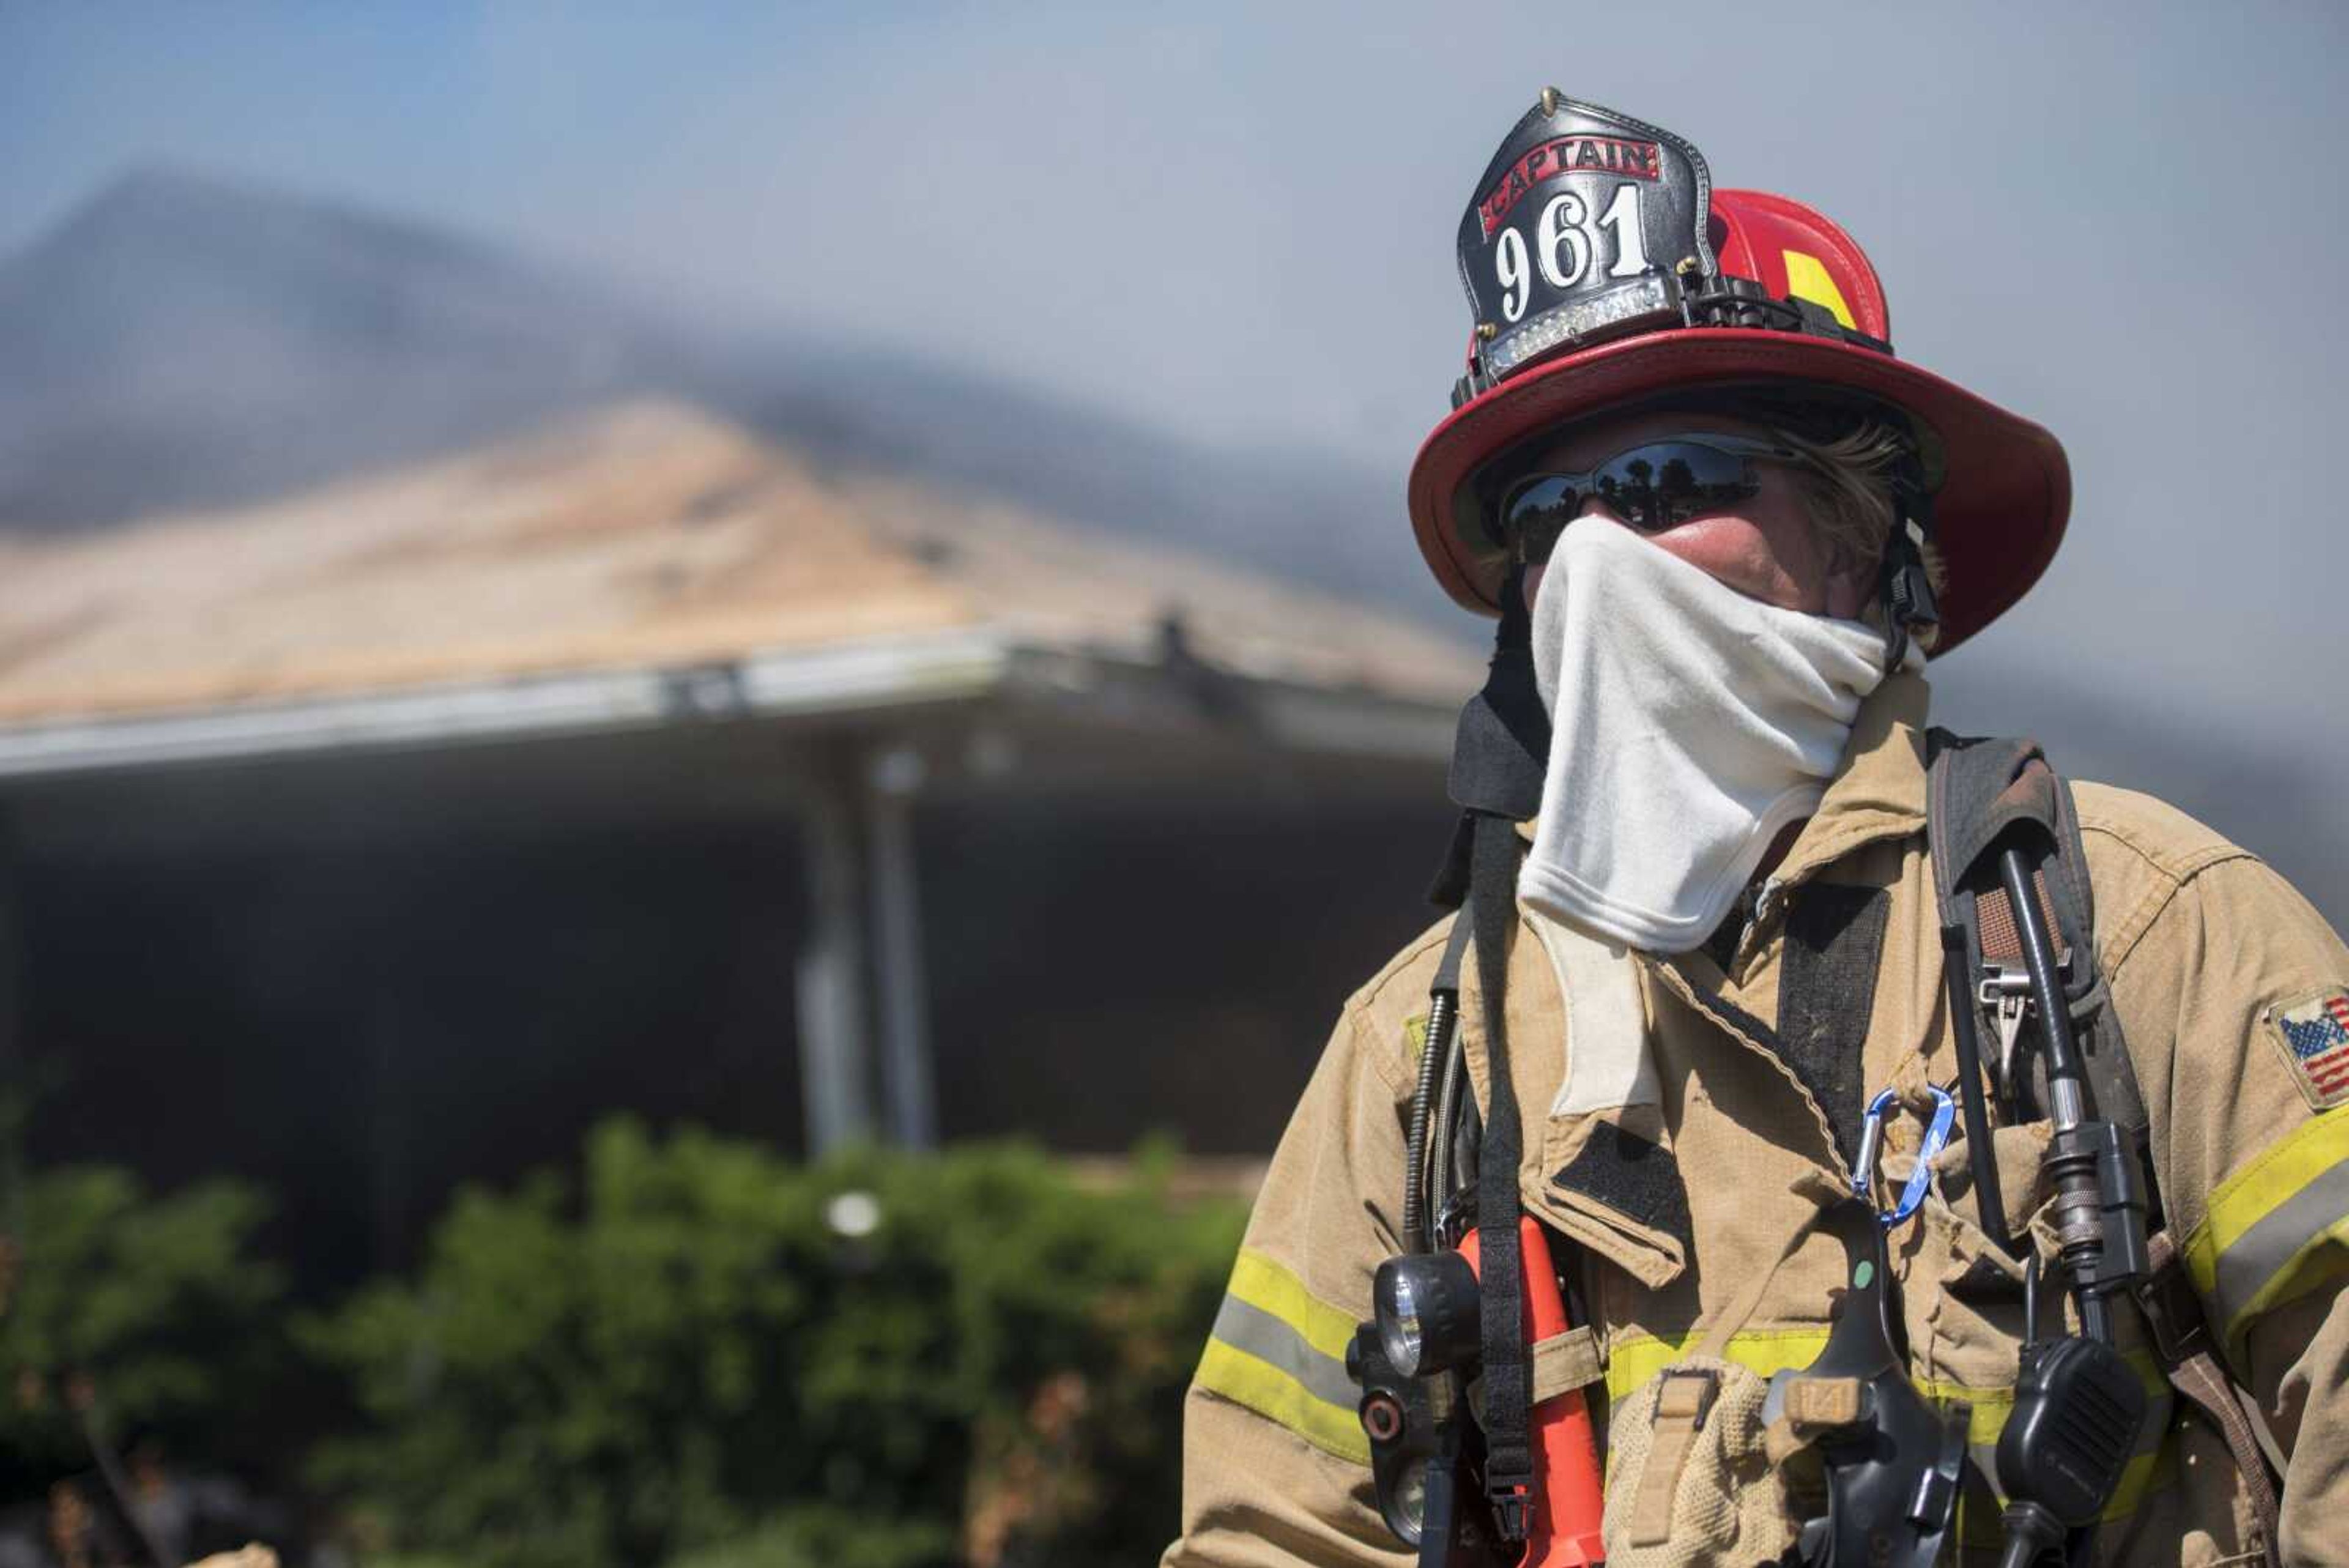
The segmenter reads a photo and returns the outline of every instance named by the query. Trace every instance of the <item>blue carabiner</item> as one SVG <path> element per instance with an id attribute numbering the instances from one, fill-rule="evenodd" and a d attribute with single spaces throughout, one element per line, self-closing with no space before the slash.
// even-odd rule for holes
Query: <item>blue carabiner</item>
<path id="1" fill-rule="evenodd" d="M 1928 1085 L 1933 1103 L 1933 1110 L 1911 1174 L 1895 1207 L 1888 1212 L 1879 1211 L 1879 1221 L 1888 1231 L 1911 1219 L 1921 1205 L 1930 1183 L 1930 1161 L 1945 1147 L 1955 1118 L 1955 1101 L 1946 1089 Z M 1865 1114 L 1858 1153 L 1853 1167 L 1852 1186 L 1855 1196 L 1873 1204 L 1872 1189 L 1876 1162 L 1881 1146 L 1884 1117 L 1898 1101 L 1895 1091 L 1888 1086 L 1874 1098 Z"/>

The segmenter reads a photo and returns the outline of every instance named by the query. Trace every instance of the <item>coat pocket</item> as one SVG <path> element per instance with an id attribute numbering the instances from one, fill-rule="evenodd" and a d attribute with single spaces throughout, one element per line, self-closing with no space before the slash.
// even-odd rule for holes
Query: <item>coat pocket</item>
<path id="1" fill-rule="evenodd" d="M 1609 1568 L 1695 1568 L 1701 1564 L 1774 1561 L 1795 1542 L 1795 1530 L 1785 1488 L 1770 1459 L 1762 1414 L 1768 1384 L 1754 1372 L 1733 1362 L 1693 1355 L 1671 1366 L 1623 1399 L 1609 1422 L 1609 1475 L 1603 1527 Z"/>

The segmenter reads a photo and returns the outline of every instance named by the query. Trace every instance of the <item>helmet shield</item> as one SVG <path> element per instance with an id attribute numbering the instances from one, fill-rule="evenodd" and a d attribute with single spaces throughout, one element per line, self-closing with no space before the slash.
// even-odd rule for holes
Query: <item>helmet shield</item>
<path id="1" fill-rule="evenodd" d="M 1495 152 L 1462 221 L 1457 249 L 1462 276 L 1476 321 L 1472 379 L 1488 387 L 1562 348 L 1601 341 L 1680 319 L 1683 283 L 1692 286 L 1716 271 L 1706 226 L 1712 189 L 1704 158 L 1692 145 L 1663 130 L 1547 88 Z"/>

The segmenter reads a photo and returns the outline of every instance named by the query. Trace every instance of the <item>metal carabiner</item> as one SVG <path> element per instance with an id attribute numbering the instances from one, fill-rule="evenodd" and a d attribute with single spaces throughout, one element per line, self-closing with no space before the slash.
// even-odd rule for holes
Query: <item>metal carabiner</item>
<path id="1" fill-rule="evenodd" d="M 1930 1184 L 1930 1161 L 1945 1147 L 1955 1118 L 1955 1102 L 1949 1091 L 1930 1084 L 1926 1088 L 1932 1098 L 1933 1110 L 1916 1158 L 1916 1164 L 1897 1203 L 1890 1211 L 1878 1210 L 1878 1221 L 1887 1231 L 1909 1220 L 1920 1207 Z M 1886 1115 L 1898 1103 L 1895 1090 L 1887 1086 L 1872 1100 L 1864 1116 L 1859 1148 L 1853 1167 L 1852 1188 L 1855 1196 L 1874 1207 L 1872 1187 Z"/>

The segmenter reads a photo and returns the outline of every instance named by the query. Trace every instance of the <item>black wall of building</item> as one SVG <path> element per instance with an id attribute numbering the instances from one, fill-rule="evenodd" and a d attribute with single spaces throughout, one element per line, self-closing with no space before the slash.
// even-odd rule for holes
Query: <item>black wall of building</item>
<path id="1" fill-rule="evenodd" d="M 1172 1134 L 1195 1154 L 1268 1155 L 1347 996 L 1433 918 L 1424 893 L 1447 837 L 1452 813 L 1436 798 L 1424 808 L 1263 801 L 1246 808 L 1144 815 L 1126 806 L 1046 802 L 945 815 L 927 825 L 925 893 L 942 1133 L 981 1137 L 1017 1128 L 1065 1149 L 1116 1150 L 1154 1131 Z"/>
<path id="2" fill-rule="evenodd" d="M 15 835 L 18 1067 L 34 1097 L 27 1152 L 36 1162 L 119 1161 L 166 1188 L 217 1172 L 258 1179 L 275 1196 L 271 1248 L 318 1292 L 409 1262 L 455 1187 L 568 1162 L 595 1122 L 623 1110 L 660 1126 L 691 1122 L 799 1151 L 803 1138 L 793 971 L 809 917 L 798 819 L 781 809 L 657 826 L 658 813 L 455 814 L 394 789 L 413 805 L 300 832 L 250 831 L 233 812 L 192 833 L 98 830 Z M 1026 1136 L 1067 1151 L 1120 1151 L 1157 1132 L 1202 1155 L 1268 1155 L 1347 994 L 1429 919 L 1423 892 L 1450 823 L 1437 782 L 1420 794 L 1301 789 L 995 794 L 930 802 L 915 812 L 940 1133 L 950 1139 Z M 109 804 L 149 818 L 175 810 L 169 784 Z"/>
<path id="3" fill-rule="evenodd" d="M 19 877 L 25 989 L 22 1042 L 36 1096 L 28 1151 L 36 1161 L 119 1160 L 167 1185 L 218 1171 L 250 1176 L 270 1187 L 305 1273 L 336 1282 L 406 1261 L 459 1180 L 501 1181 L 572 1158 L 587 1126 L 616 1110 L 793 1143 L 801 1122 L 792 1020 L 792 941 L 799 919 L 795 851 L 789 839 L 669 833 L 589 842 L 455 842 L 300 854 L 180 852 L 163 862 L 26 862 Z"/>

